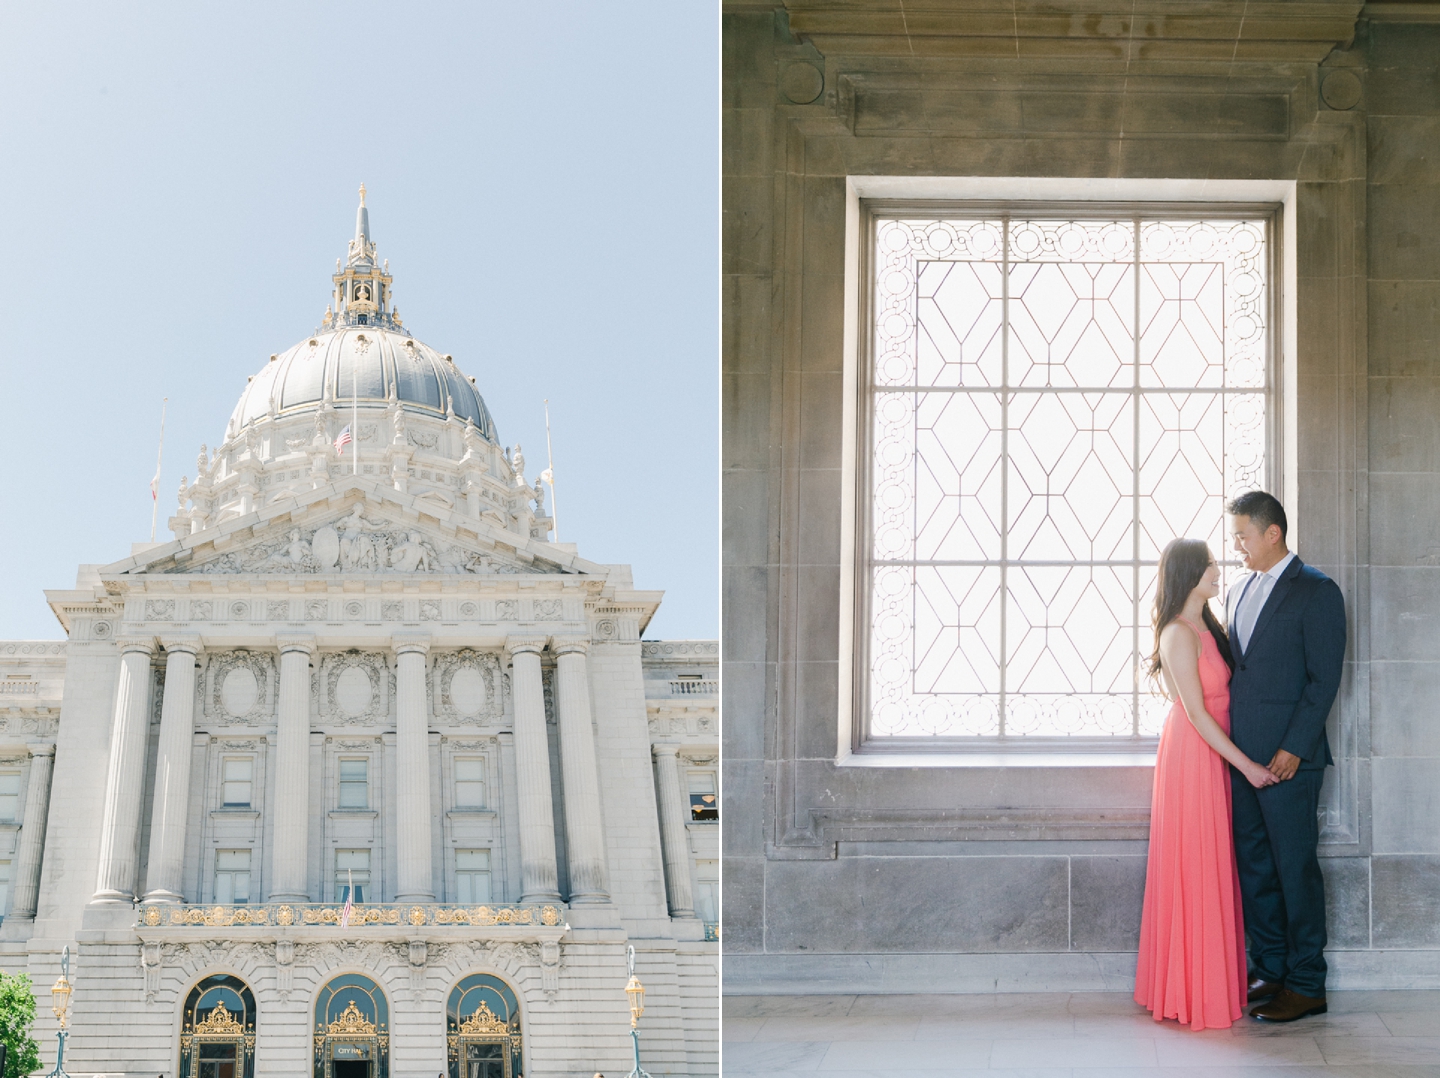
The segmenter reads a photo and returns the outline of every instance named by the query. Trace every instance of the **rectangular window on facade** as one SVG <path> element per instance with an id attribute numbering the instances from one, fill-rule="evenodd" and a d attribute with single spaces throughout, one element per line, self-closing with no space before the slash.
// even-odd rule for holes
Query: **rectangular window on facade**
<path id="1" fill-rule="evenodd" d="M 696 861 L 696 876 L 695 911 L 698 918 L 706 922 L 717 922 L 719 911 L 719 867 L 717 861 L 709 860 Z"/>
<path id="2" fill-rule="evenodd" d="M 688 776 L 688 788 L 692 822 L 717 822 L 719 817 L 716 777 L 714 771 L 689 771 Z"/>
<path id="3" fill-rule="evenodd" d="M 0 771 L 0 820 L 11 821 L 15 820 L 19 812 L 19 799 L 21 772 L 17 771 Z"/>
<path id="4" fill-rule="evenodd" d="M 353 885 L 353 902 L 362 903 L 369 888 L 370 878 L 371 850 L 367 849 L 353 850 L 336 850 L 335 901 L 342 903 L 350 896 Z"/>
<path id="5" fill-rule="evenodd" d="M 368 809 L 368 759 L 343 759 L 339 760 L 338 808 L 342 810 L 361 810 Z"/>
<path id="6" fill-rule="evenodd" d="M 1166 707 L 1138 670 L 1151 645 L 1150 614 L 1158 553 L 1174 537 L 1204 538 L 1225 566 L 1224 502 L 1240 491 L 1268 487 L 1271 401 L 1273 207 L 1053 206 L 898 208 L 866 204 L 867 318 L 860 369 L 859 510 L 855 620 L 857 741 L 897 747 L 938 740 L 1148 738 L 1158 735 Z"/>
<path id="7" fill-rule="evenodd" d="M 484 757 L 463 757 L 454 759 L 455 808 L 476 809 L 483 808 L 486 802 L 485 761 Z"/>
<path id="8" fill-rule="evenodd" d="M 492 900 L 490 862 L 490 851 L 486 849 L 456 850 L 457 903 L 464 905 L 485 903 Z"/>
<path id="9" fill-rule="evenodd" d="M 224 807 L 250 807 L 252 803 L 252 793 L 254 762 L 254 757 L 227 757 L 222 760 L 222 803 Z"/>
<path id="10" fill-rule="evenodd" d="M 252 851 L 248 849 L 238 850 L 217 850 L 216 855 L 215 888 L 215 902 L 222 904 L 243 904 L 249 902 Z"/>

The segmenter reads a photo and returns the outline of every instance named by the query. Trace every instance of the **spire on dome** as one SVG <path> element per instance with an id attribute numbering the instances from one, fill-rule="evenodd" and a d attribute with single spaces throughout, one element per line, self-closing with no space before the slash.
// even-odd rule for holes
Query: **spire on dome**
<path id="1" fill-rule="evenodd" d="M 371 240 L 365 187 L 362 183 L 359 190 L 360 201 L 356 217 L 355 236 L 348 244 L 348 256 L 343 266 L 338 264 L 333 279 L 334 325 L 372 324 L 400 326 L 394 317 L 388 261 L 383 267 L 378 263 L 376 244 Z"/>

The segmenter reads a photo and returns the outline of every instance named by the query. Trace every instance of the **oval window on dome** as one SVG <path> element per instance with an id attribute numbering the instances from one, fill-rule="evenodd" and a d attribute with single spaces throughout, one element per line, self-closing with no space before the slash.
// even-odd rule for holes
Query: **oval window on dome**
<path id="1" fill-rule="evenodd" d="M 395 350 L 395 366 L 398 396 L 402 400 L 426 406 L 438 410 L 444 410 L 439 382 L 436 377 L 432 360 L 418 347 L 412 348 L 402 347 Z"/>

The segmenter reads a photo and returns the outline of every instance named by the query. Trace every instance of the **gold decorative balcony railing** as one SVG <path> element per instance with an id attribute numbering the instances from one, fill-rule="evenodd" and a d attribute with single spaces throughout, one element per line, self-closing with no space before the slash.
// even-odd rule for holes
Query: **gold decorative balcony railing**
<path id="1" fill-rule="evenodd" d="M 531 926 L 558 927 L 564 923 L 564 907 L 557 904 L 527 906 L 416 904 L 362 904 L 351 908 L 346 929 L 358 931 L 383 926 Z M 267 904 L 201 905 L 143 904 L 139 907 L 139 927 L 244 927 L 283 928 L 303 926 L 340 926 L 345 917 L 344 905 L 330 904 L 271 903 Z"/>

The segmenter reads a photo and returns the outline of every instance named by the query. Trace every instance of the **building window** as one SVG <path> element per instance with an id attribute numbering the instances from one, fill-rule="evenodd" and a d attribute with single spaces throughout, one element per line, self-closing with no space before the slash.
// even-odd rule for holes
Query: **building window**
<path id="1" fill-rule="evenodd" d="M 465 905 L 491 902 L 490 850 L 486 849 L 456 850 L 457 903 Z"/>
<path id="2" fill-rule="evenodd" d="M 715 771 L 689 771 L 688 776 L 688 788 L 692 822 L 718 822 L 719 812 Z"/>
<path id="3" fill-rule="evenodd" d="M 368 759 L 343 759 L 339 760 L 338 808 L 342 810 L 364 810 L 369 808 L 368 793 Z"/>
<path id="4" fill-rule="evenodd" d="M 222 807 L 233 808 L 249 808 L 252 803 L 252 790 L 254 761 L 253 757 L 227 757 L 222 760 Z"/>
<path id="5" fill-rule="evenodd" d="M 243 904 L 249 901 L 250 895 L 251 849 L 236 850 L 217 850 L 214 896 L 216 902 L 222 904 Z"/>
<path id="6" fill-rule="evenodd" d="M 13 821 L 17 818 L 19 807 L 19 798 L 21 774 L 17 771 L 0 771 L 0 820 Z"/>
<path id="7" fill-rule="evenodd" d="M 718 862 L 713 860 L 700 860 L 696 863 L 695 911 L 700 920 L 713 923 L 718 921 L 719 905 L 719 879 Z"/>
<path id="8" fill-rule="evenodd" d="M 1015 207 L 982 214 L 960 207 L 922 214 L 867 204 L 869 323 L 860 370 L 862 488 L 855 640 L 868 649 L 855 682 L 858 738 L 895 746 L 938 738 L 1023 739 L 1154 737 L 1163 723 L 1164 705 L 1139 674 L 1139 659 L 1150 647 L 1149 612 L 1159 551 L 1174 536 L 1202 538 L 1223 558 L 1225 498 L 1268 484 L 1271 399 L 1273 207 Z"/>
<path id="9" fill-rule="evenodd" d="M 484 807 L 486 802 L 485 759 L 481 757 L 463 757 L 454 759 L 455 807 L 465 809 L 479 809 Z"/>
<path id="10" fill-rule="evenodd" d="M 335 902 L 343 902 L 352 897 L 355 903 L 363 902 L 370 883 L 370 873 L 371 853 L 369 849 L 336 850 Z"/>

